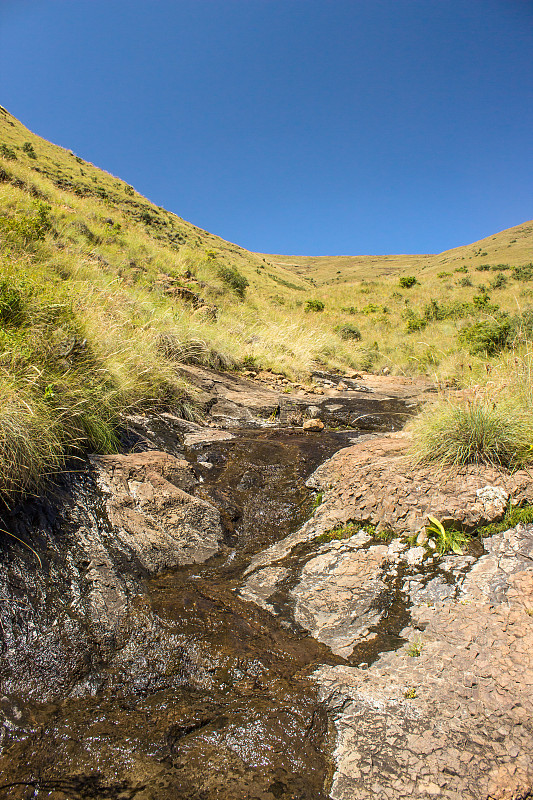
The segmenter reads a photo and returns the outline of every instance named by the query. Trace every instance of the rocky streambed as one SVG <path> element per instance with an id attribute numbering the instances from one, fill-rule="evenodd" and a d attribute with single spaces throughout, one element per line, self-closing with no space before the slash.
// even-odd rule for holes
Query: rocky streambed
<path id="1" fill-rule="evenodd" d="M 200 426 L 166 415 L 129 419 L 124 455 L 97 457 L 62 477 L 48 495 L 3 513 L 1 590 L 0 797 L 231 800 L 297 798 L 302 800 L 418 797 L 525 798 L 532 785 L 532 713 L 533 533 L 529 526 L 498 534 L 460 555 L 438 556 L 426 546 L 406 539 L 422 528 L 428 512 L 442 519 L 455 519 L 470 528 L 501 517 L 508 501 L 532 500 L 530 476 L 472 469 L 455 479 L 407 469 L 398 429 L 428 386 L 353 380 L 324 379 L 316 395 L 296 389 L 289 398 L 275 386 L 187 367 L 205 401 L 208 424 Z M 305 433 L 300 425 L 308 417 L 321 417 L 329 426 L 319 433 Z M 391 528 L 404 536 L 390 540 L 382 532 Z"/>

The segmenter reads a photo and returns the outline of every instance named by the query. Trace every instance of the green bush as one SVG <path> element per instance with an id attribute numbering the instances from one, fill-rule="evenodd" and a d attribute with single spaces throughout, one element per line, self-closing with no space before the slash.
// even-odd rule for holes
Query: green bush
<path id="1" fill-rule="evenodd" d="M 346 324 L 339 325 L 335 327 L 335 330 L 343 340 L 361 340 L 361 333 L 359 329 L 354 325 L 350 323 L 344 323 Z"/>
<path id="2" fill-rule="evenodd" d="M 22 147 L 22 149 L 30 158 L 35 159 L 37 158 L 35 151 L 31 142 L 25 142 Z"/>
<path id="3" fill-rule="evenodd" d="M 406 309 L 403 316 L 406 321 L 406 332 L 411 333 L 419 331 L 425 328 L 427 324 L 427 320 L 423 318 L 416 312 L 411 309 Z"/>
<path id="4" fill-rule="evenodd" d="M 222 281 L 234 291 L 239 297 L 243 298 L 246 289 L 249 285 L 247 278 L 240 273 L 236 268 L 223 265 L 219 267 L 218 274 Z"/>
<path id="5" fill-rule="evenodd" d="M 14 150 L 6 145 L 3 142 L 0 146 L 0 155 L 1 155 L 8 160 L 17 160 L 16 154 Z"/>
<path id="6" fill-rule="evenodd" d="M 475 267 L 476 271 L 483 272 L 492 270 L 491 269 L 491 265 L 487 264 L 483 264 Z"/>
<path id="7" fill-rule="evenodd" d="M 306 300 L 305 311 L 308 312 L 312 311 L 315 312 L 321 312 L 325 309 L 325 305 L 323 301 L 314 299 Z"/>
<path id="8" fill-rule="evenodd" d="M 400 287 L 405 288 L 410 288 L 415 285 L 419 283 L 415 276 L 403 276 L 399 278 L 399 283 Z"/>
<path id="9" fill-rule="evenodd" d="M 499 272 L 497 274 L 490 283 L 491 288 L 496 289 L 504 288 L 507 285 L 508 281 L 507 277 L 503 273 Z"/>
<path id="10" fill-rule="evenodd" d="M 527 264 L 529 265 L 514 266 L 512 273 L 514 278 L 519 281 L 530 281 L 533 277 L 533 264 Z"/>
<path id="11" fill-rule="evenodd" d="M 462 287 L 470 287 L 472 286 L 472 282 L 470 278 L 471 277 L 463 277 L 458 281 L 458 285 Z"/>
<path id="12" fill-rule="evenodd" d="M 463 273 L 467 274 L 469 271 L 467 266 L 466 265 L 462 265 L 461 267 L 455 269 L 454 272 L 457 273 Z"/>
<path id="13" fill-rule="evenodd" d="M 466 347 L 472 355 L 481 354 L 488 356 L 492 356 L 506 348 L 509 345 L 514 333 L 512 322 L 508 315 L 501 314 L 499 318 L 479 321 L 470 324 L 463 327 L 459 333 L 459 342 Z"/>
<path id="14" fill-rule="evenodd" d="M 125 194 L 132 196 L 134 195 L 134 190 L 133 186 L 129 185 L 126 185 L 124 188 Z"/>
<path id="15" fill-rule="evenodd" d="M 361 309 L 362 313 L 367 314 L 365 315 L 376 313 L 383 309 L 380 305 L 373 303 L 369 303 Z"/>
<path id="16" fill-rule="evenodd" d="M 50 218 L 51 206 L 41 201 L 37 201 L 34 205 L 34 214 L 19 213 L 13 216 L 0 216 L 0 234 L 4 235 L 8 243 L 12 246 L 20 246 L 24 247 L 32 242 L 44 240 L 46 234 L 52 227 L 52 222 Z"/>
<path id="17" fill-rule="evenodd" d="M 468 303 L 454 302 L 448 304 L 444 303 L 440 303 L 436 300 L 431 300 L 430 303 L 425 305 L 424 310 L 424 319 L 428 321 L 439 321 L 447 319 L 458 319 L 463 318 L 474 312 L 474 308 L 472 304 Z"/>

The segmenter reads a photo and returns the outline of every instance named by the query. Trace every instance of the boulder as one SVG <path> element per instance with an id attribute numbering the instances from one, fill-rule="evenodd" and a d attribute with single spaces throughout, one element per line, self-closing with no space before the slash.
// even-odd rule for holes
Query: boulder
<path id="1" fill-rule="evenodd" d="M 324 424 L 321 420 L 317 418 L 312 418 L 314 419 L 309 419 L 304 422 L 303 426 L 303 430 L 307 432 L 318 432 L 324 430 Z"/>

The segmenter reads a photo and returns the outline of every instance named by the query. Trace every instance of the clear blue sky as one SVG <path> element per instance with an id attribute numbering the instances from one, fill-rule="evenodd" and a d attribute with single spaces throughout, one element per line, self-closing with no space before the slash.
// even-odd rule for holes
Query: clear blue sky
<path id="1" fill-rule="evenodd" d="M 311 255 L 416 252 L 436 252 L 475 240 L 533 217 L 533 0 L 0 0 L 0 103 L 36 133 L 69 149 L 134 185 L 138 191 L 195 224 L 250 249 L 265 252 Z"/>

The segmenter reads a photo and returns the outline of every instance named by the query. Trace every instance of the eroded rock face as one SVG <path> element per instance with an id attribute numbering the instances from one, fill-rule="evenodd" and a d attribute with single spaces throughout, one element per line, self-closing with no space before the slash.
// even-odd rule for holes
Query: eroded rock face
<path id="1" fill-rule="evenodd" d="M 363 533 L 344 542 L 333 542 L 329 549 L 307 562 L 301 572 L 300 580 L 290 593 L 294 603 L 294 619 L 320 641 L 328 645 L 335 654 L 345 657 L 350 656 L 356 643 L 363 641 L 370 636 L 369 629 L 379 621 L 382 613 L 374 604 L 375 599 L 386 589 L 381 570 L 388 547 L 380 545 L 361 550 L 361 543 L 370 538 Z"/>
<path id="2" fill-rule="evenodd" d="M 435 797 L 509 800 L 528 796 L 533 782 L 533 626 L 530 614 L 533 607 L 533 525 L 494 536 L 487 543 L 488 555 L 481 557 L 464 581 L 459 599 L 447 598 L 430 605 L 423 604 L 412 607 L 412 625 L 402 633 L 417 645 L 418 657 L 406 647 L 383 655 L 369 670 L 343 666 L 322 668 L 315 673 L 323 696 L 336 720 L 337 733 L 335 755 L 337 767 L 330 790 L 333 800 L 368 800 L 377 796 L 385 798 Z"/>
<path id="3" fill-rule="evenodd" d="M 97 474 L 97 483 L 104 493 L 107 515 L 114 534 L 148 572 L 154 573 L 173 566 L 204 561 L 217 552 L 222 535 L 218 511 L 210 504 L 188 493 L 197 482 L 188 463 L 165 453 L 151 451 L 140 454 L 92 457 L 91 462 Z"/>
<path id="4" fill-rule="evenodd" d="M 402 434 L 391 434 L 366 440 L 340 451 L 316 470 L 309 480 L 307 485 L 327 494 L 322 514 L 334 514 L 339 524 L 352 520 L 376 525 L 378 531 L 390 529 L 398 533 L 411 535 L 421 530 L 428 522 L 428 513 L 445 523 L 459 523 L 469 530 L 501 519 L 509 498 L 521 502 L 533 500 L 533 484 L 528 473 L 522 470 L 510 475 L 504 471 L 481 465 L 469 466 L 456 473 L 436 472 L 434 468 L 411 466 L 407 459 L 408 440 Z"/>
<path id="5" fill-rule="evenodd" d="M 508 474 L 485 468 L 472 468 L 455 477 L 407 468 L 404 441 L 395 436 L 370 439 L 336 454 L 315 471 L 308 484 L 326 493 L 323 503 L 299 530 L 256 556 L 250 563 L 241 593 L 276 614 L 291 611 L 293 620 L 349 663 L 319 668 L 314 674 L 336 729 L 331 741 L 336 765 L 329 789 L 331 800 L 359 800 L 443 797 L 458 800 L 516 800 L 531 796 L 533 777 L 533 525 L 518 527 L 483 540 L 485 553 L 441 556 L 429 546 L 409 546 L 405 535 L 384 547 L 362 531 L 347 539 L 327 541 L 325 533 L 354 520 L 368 519 L 379 529 L 394 527 L 405 534 L 415 533 L 427 520 L 427 513 L 465 525 L 478 525 L 499 519 L 509 498 L 531 500 L 532 486 L 527 473 Z M 391 617 L 387 608 L 393 590 L 405 614 Z M 390 633 L 399 637 L 390 644 Z"/>
<path id="6" fill-rule="evenodd" d="M 92 475 L 79 475 L 67 492 L 58 491 L 53 503 L 37 502 L 24 519 L 4 517 L 2 528 L 8 525 L 19 539 L 27 539 L 31 519 L 32 546 L 42 559 L 42 567 L 28 548 L 24 548 L 17 558 L 7 560 L 0 574 L 0 592 L 18 613 L 5 615 L 2 624 L 4 647 L 0 655 L 0 687 L 2 691 L 44 698 L 76 692 L 78 683 L 86 692 L 93 664 L 106 662 L 117 649 L 125 646 L 133 632 L 132 601 L 142 588 L 145 578 L 170 567 L 204 561 L 217 552 L 223 536 L 219 513 L 211 503 L 189 494 L 197 482 L 188 463 L 165 453 L 153 451 L 129 455 L 92 458 Z"/>

